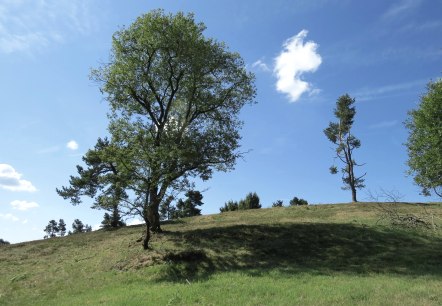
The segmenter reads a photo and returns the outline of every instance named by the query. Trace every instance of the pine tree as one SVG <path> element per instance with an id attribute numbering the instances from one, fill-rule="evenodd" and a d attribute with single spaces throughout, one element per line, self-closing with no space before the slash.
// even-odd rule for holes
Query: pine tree
<path id="1" fill-rule="evenodd" d="M 59 233 L 61 237 L 65 236 L 66 232 L 66 225 L 63 219 L 60 219 L 58 223 L 58 225 Z"/>
<path id="2" fill-rule="evenodd" d="M 260 200 L 256 192 L 251 193 L 247 194 L 246 198 L 240 201 L 238 205 L 238 209 L 240 210 L 253 209 L 257 209 L 261 208 Z"/>
<path id="3" fill-rule="evenodd" d="M 194 216 L 201 215 L 201 209 L 197 208 L 197 206 L 200 206 L 204 204 L 202 201 L 203 197 L 201 193 L 198 191 L 191 191 L 193 190 L 189 191 L 185 194 L 187 198 L 184 202 L 181 198 L 177 203 L 176 207 L 176 211 L 174 213 L 174 217 L 177 218 L 189 217 Z"/>
<path id="4" fill-rule="evenodd" d="M 56 221 L 54 220 L 50 220 L 48 224 L 45 228 L 44 231 L 48 234 L 44 237 L 47 238 L 51 238 L 56 237 L 56 236 L 59 231 L 59 229 Z"/>
<path id="5" fill-rule="evenodd" d="M 365 187 L 363 177 L 367 174 L 357 177 L 354 172 L 354 166 L 363 166 L 358 164 L 357 164 L 354 158 L 354 149 L 360 148 L 361 142 L 351 132 L 356 112 L 354 105 L 355 99 L 350 97 L 348 93 L 338 98 L 334 112 L 334 113 L 339 122 L 330 122 L 329 127 L 324 130 L 325 135 L 332 143 L 336 145 L 336 157 L 345 165 L 342 169 L 342 180 L 344 184 L 343 190 L 347 190 L 350 189 L 352 193 L 352 201 L 357 202 L 356 190 Z M 333 165 L 330 169 L 331 174 L 335 174 L 338 172 L 337 167 Z"/>
<path id="6" fill-rule="evenodd" d="M 160 217 L 161 220 L 168 220 L 173 219 L 173 218 L 176 214 L 176 208 L 173 204 L 172 206 L 171 203 L 172 202 L 174 198 L 173 196 L 168 196 L 165 201 L 162 202 L 159 209 Z"/>
<path id="7" fill-rule="evenodd" d="M 84 232 L 84 227 L 85 227 L 82 221 L 78 219 L 75 219 L 72 225 L 72 229 L 73 229 L 72 233 L 75 234 Z"/>
<path id="8" fill-rule="evenodd" d="M 284 205 L 282 200 L 279 200 L 275 201 L 272 205 L 272 207 L 283 207 Z"/>
<path id="9" fill-rule="evenodd" d="M 223 207 L 220 208 L 220 211 L 221 213 L 231 211 L 237 211 L 238 209 L 238 202 L 230 200 L 231 201 L 226 202 Z"/>

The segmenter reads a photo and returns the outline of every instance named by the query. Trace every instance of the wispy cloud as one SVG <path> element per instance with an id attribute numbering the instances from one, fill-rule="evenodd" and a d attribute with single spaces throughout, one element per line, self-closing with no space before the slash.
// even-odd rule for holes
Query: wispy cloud
<path id="1" fill-rule="evenodd" d="M 302 79 L 303 74 L 307 72 L 312 72 L 316 71 L 322 62 L 321 56 L 317 52 L 318 45 L 314 41 L 303 42 L 308 33 L 308 30 L 303 30 L 296 35 L 286 40 L 283 45 L 283 50 L 275 59 L 275 63 L 274 72 L 277 78 L 276 87 L 277 91 L 286 94 L 290 102 L 295 102 L 300 98 L 303 93 L 308 92 L 312 90 L 312 85 Z"/>
<path id="2" fill-rule="evenodd" d="M 42 149 L 37 151 L 37 154 L 47 154 L 56 152 L 60 150 L 61 149 L 60 146 L 54 146 L 45 148 Z"/>
<path id="3" fill-rule="evenodd" d="M 30 209 L 39 207 L 39 205 L 35 202 L 22 201 L 18 200 L 15 200 L 10 203 L 13 208 L 18 210 L 25 211 Z"/>
<path id="4" fill-rule="evenodd" d="M 261 59 L 259 59 L 252 64 L 252 68 L 256 68 L 262 71 L 266 72 L 270 72 L 271 70 L 267 64 Z"/>
<path id="5" fill-rule="evenodd" d="M 398 120 L 393 120 L 389 121 L 384 121 L 373 124 L 368 127 L 371 129 L 377 129 L 390 128 L 396 126 L 398 124 Z"/>
<path id="6" fill-rule="evenodd" d="M 62 42 L 77 34 L 84 35 L 94 30 L 97 26 L 98 22 L 96 14 L 93 14 L 91 10 L 93 1 L 81 0 L 74 1 L 68 0 L 42 0 L 38 1 L 30 0 L 4 0 L 0 2 L 0 52 L 5 53 L 26 52 L 43 49 L 51 44 Z"/>
<path id="7" fill-rule="evenodd" d="M 358 101 L 366 101 L 378 99 L 405 93 L 411 91 L 415 92 L 418 87 L 423 89 L 428 80 L 417 80 L 415 81 L 407 82 L 382 86 L 378 87 L 369 88 L 365 88 L 358 90 L 353 94 Z"/>
<path id="8" fill-rule="evenodd" d="M 442 21 L 440 20 L 427 20 L 425 21 L 420 23 L 416 22 L 412 22 L 405 25 L 401 28 L 400 27 L 399 31 L 407 33 L 413 32 L 416 33 L 438 29 L 442 28 Z"/>
<path id="9" fill-rule="evenodd" d="M 404 0 L 396 2 L 383 14 L 382 18 L 385 19 L 390 19 L 404 16 L 407 13 L 411 11 L 417 7 L 422 3 L 422 0 Z"/>
<path id="10" fill-rule="evenodd" d="M 7 164 L 0 164 L 0 188 L 13 191 L 22 191 L 33 192 L 37 190 L 30 181 L 25 180 L 21 178 L 22 174 L 18 173 L 13 167 Z"/>
<path id="11" fill-rule="evenodd" d="M 17 221 L 21 220 L 19 218 L 9 213 L 5 214 L 0 213 L 0 218 L 4 220 L 17 222 Z"/>
<path id="12" fill-rule="evenodd" d="M 70 140 L 72 141 L 69 141 L 66 145 L 67 148 L 71 150 L 77 150 L 79 147 L 78 143 L 74 140 Z"/>

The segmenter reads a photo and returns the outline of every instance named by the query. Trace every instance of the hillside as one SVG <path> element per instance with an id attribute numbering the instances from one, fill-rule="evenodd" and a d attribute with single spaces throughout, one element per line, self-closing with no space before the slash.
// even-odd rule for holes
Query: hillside
<path id="1" fill-rule="evenodd" d="M 112 231 L 100 231 L 12 245 L 0 246 L 0 305 L 194 305 L 248 305 L 339 304 L 352 305 L 357 304 L 374 305 L 379 304 L 442 305 L 442 204 L 431 204 L 424 210 L 420 205 L 400 204 L 400 212 L 427 213 L 439 228 L 414 230 L 393 228 L 384 220 L 379 220 L 379 210 L 376 204 L 329 205 L 264 209 L 234 212 L 183 219 L 163 225 L 164 233 L 153 235 L 150 251 L 144 251 L 139 240 L 142 234 L 142 226 L 134 226 Z"/>

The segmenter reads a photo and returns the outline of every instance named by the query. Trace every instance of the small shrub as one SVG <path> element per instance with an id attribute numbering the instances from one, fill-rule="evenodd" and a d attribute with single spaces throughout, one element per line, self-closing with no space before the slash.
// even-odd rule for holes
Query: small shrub
<path id="1" fill-rule="evenodd" d="M 222 213 L 223 212 L 240 210 L 257 209 L 261 208 L 260 200 L 256 192 L 255 192 L 247 194 L 246 199 L 242 199 L 238 202 L 232 200 L 227 202 L 224 206 L 220 208 L 220 212 Z"/>
<path id="2" fill-rule="evenodd" d="M 238 202 L 230 200 L 231 201 L 229 201 L 223 205 L 225 206 L 220 208 L 220 212 L 234 211 L 238 210 L 239 204 L 238 206 Z"/>
<path id="3" fill-rule="evenodd" d="M 246 198 L 240 201 L 238 207 L 239 210 L 256 209 L 262 208 L 261 207 L 260 200 L 256 192 L 252 193 L 249 193 L 246 197 Z"/>
<path id="4" fill-rule="evenodd" d="M 309 205 L 307 204 L 309 203 L 305 200 L 301 198 L 294 197 L 291 201 L 290 199 L 290 206 Z"/>
<path id="5" fill-rule="evenodd" d="M 7 241 L 3 239 L 0 239 L 0 245 L 8 245 L 11 244 Z"/>
<path id="6" fill-rule="evenodd" d="M 284 205 L 282 200 L 279 200 L 275 201 L 272 205 L 272 207 L 283 207 Z"/>

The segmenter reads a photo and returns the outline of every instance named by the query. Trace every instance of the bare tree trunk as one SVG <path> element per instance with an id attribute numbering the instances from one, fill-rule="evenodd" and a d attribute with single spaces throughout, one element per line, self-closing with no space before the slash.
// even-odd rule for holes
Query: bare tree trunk
<path id="1" fill-rule="evenodd" d="M 354 166 L 352 158 L 352 150 L 351 150 L 348 142 L 348 138 L 347 137 L 346 144 L 346 148 L 345 155 L 347 166 L 348 171 L 349 183 L 352 194 L 352 202 L 357 202 L 356 189 L 355 183 L 356 183 L 353 166 Z"/>
<path id="2" fill-rule="evenodd" d="M 143 242 L 143 246 L 144 250 L 150 249 L 149 248 L 149 243 L 151 235 L 150 234 L 150 224 L 148 220 L 145 220 L 146 228 L 146 229 Z"/>
<path id="3" fill-rule="evenodd" d="M 147 209 L 147 215 L 150 223 L 151 229 L 154 232 L 162 232 L 160 225 L 160 223 L 159 206 L 161 201 L 161 197 L 158 196 L 158 187 L 153 187 L 149 192 L 150 196 L 150 200 Z"/>
<path id="4" fill-rule="evenodd" d="M 352 202 L 358 202 L 357 199 L 356 192 L 356 188 L 354 187 L 354 183 L 351 187 L 352 195 Z"/>
<path id="5" fill-rule="evenodd" d="M 153 232 L 162 232 L 162 230 L 160 226 L 160 216 L 158 211 L 159 207 L 159 205 L 155 205 L 154 203 L 154 205 L 150 205 L 147 210 L 148 214 L 149 224 L 150 222 L 150 227 Z"/>

